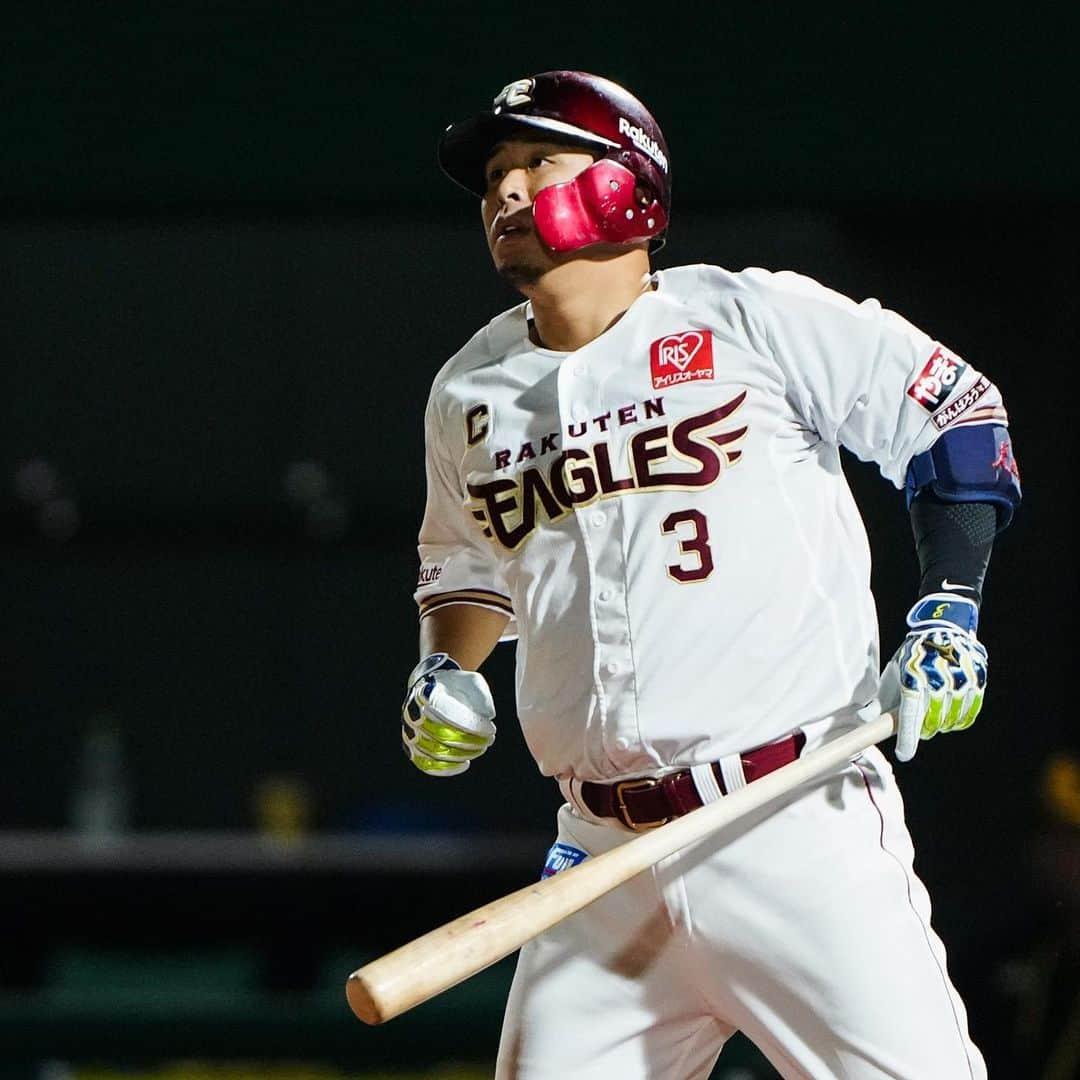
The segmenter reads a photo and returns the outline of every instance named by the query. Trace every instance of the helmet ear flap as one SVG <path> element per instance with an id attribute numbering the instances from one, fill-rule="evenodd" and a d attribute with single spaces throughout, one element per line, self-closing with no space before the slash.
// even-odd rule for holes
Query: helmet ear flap
<path id="1" fill-rule="evenodd" d="M 545 245 L 556 251 L 572 251 L 595 243 L 630 244 L 659 237 L 667 227 L 667 213 L 650 188 L 641 185 L 633 172 L 618 162 L 610 159 L 601 159 L 569 181 L 543 188 L 533 201 L 533 219 L 538 236 Z"/>

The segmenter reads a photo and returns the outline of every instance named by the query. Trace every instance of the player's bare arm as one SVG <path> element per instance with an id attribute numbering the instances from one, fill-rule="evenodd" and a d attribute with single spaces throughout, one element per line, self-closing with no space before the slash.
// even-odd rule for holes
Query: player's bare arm
<path id="1" fill-rule="evenodd" d="M 508 616 L 492 610 L 469 604 L 453 604 L 429 613 L 420 622 L 419 637 L 421 658 L 440 652 L 448 654 L 466 670 L 478 670 L 496 646 L 508 623 Z"/>

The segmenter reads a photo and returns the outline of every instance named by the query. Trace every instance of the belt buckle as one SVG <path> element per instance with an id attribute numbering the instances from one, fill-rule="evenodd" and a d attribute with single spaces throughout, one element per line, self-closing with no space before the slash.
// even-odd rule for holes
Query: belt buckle
<path id="1" fill-rule="evenodd" d="M 614 784 L 618 820 L 629 829 L 636 832 L 645 832 L 659 827 L 673 820 L 670 816 L 648 822 L 634 822 L 630 820 L 629 813 L 624 800 L 624 791 L 629 790 L 637 790 L 655 787 L 659 785 L 660 781 L 654 778 L 645 778 L 641 779 L 621 781 Z"/>

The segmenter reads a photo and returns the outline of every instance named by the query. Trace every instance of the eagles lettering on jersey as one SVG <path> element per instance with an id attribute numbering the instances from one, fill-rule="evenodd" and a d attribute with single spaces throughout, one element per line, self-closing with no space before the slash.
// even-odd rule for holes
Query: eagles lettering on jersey
<path id="1" fill-rule="evenodd" d="M 715 429 L 729 419 L 747 399 L 745 390 L 720 406 L 675 422 L 639 430 L 630 439 L 627 452 L 628 462 L 623 475 L 616 469 L 609 441 L 599 441 L 586 448 L 567 448 L 548 467 L 530 466 L 514 476 L 467 484 L 472 516 L 479 522 L 485 536 L 510 550 L 517 550 L 538 526 L 541 513 L 553 524 L 575 509 L 599 499 L 650 490 L 691 490 L 712 486 L 725 468 L 737 462 L 743 452 L 735 447 L 748 430 L 746 426 Z M 673 458 L 689 464 L 691 468 L 665 467 Z"/>

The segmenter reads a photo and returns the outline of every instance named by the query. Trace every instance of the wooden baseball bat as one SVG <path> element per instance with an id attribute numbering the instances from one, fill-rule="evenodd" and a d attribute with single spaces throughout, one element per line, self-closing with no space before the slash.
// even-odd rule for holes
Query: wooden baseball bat
<path id="1" fill-rule="evenodd" d="M 872 745 L 896 733 L 896 716 L 887 712 L 723 798 L 706 805 L 604 853 L 498 899 L 425 934 L 352 972 L 346 983 L 347 1000 L 356 1017 L 369 1024 L 380 1024 L 431 998 L 504 958 L 534 937 L 666 857 L 736 821 L 806 782 L 853 758 Z"/>

